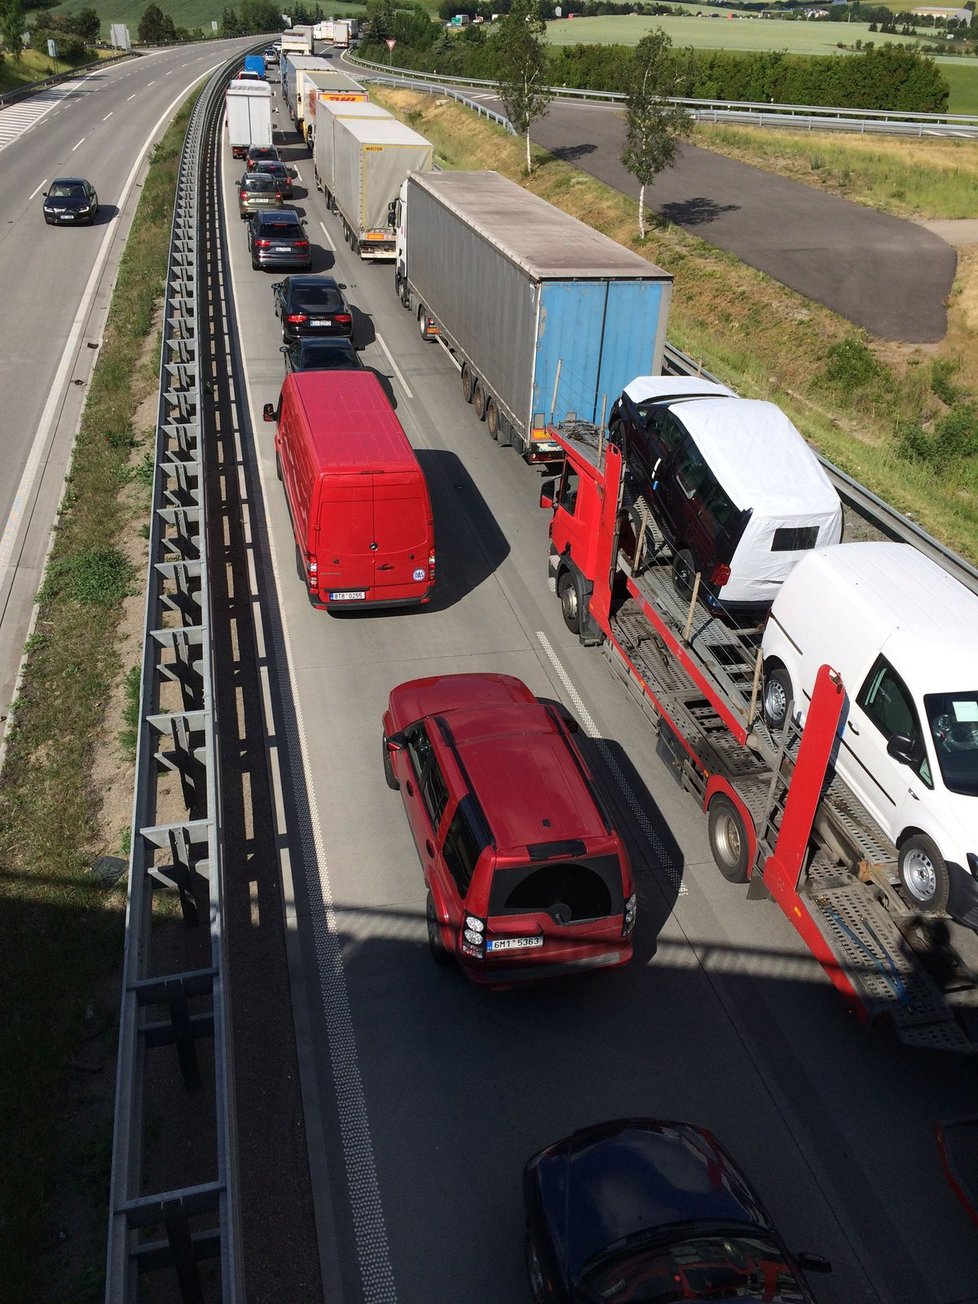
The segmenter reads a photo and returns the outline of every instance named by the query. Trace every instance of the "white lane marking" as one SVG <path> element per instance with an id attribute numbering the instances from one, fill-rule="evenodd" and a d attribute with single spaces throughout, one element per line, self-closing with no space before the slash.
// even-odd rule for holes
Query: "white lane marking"
<path id="1" fill-rule="evenodd" d="M 147 90 L 150 87 L 155 84 L 155 78 L 154 81 L 149 82 L 146 87 Z"/>
<path id="2" fill-rule="evenodd" d="M 135 93 L 134 93 L 128 97 L 126 102 L 130 102 L 132 100 L 136 97 Z"/>
<path id="3" fill-rule="evenodd" d="M 86 138 L 81 138 L 72 148 L 71 152 L 73 152 L 83 143 Z"/>
<path id="4" fill-rule="evenodd" d="M 381 347 L 388 360 L 389 364 L 397 379 L 407 398 L 412 399 L 415 397 L 393 357 L 393 356 L 386 343 L 380 334 L 376 333 L 375 337 L 377 342 Z"/>
<path id="5" fill-rule="evenodd" d="M 108 120 L 112 115 L 113 117 L 113 111 L 111 111 L 103 118 L 103 122 Z"/>
<path id="6" fill-rule="evenodd" d="M 44 186 L 47 184 L 47 178 L 41 182 L 28 198 L 28 202 L 39 194 Z"/>
<path id="7" fill-rule="evenodd" d="M 332 252 L 336 253 L 336 248 L 332 241 L 328 231 L 324 223 L 320 219 L 319 223 L 327 248 Z"/>
<path id="8" fill-rule="evenodd" d="M 545 634 L 541 631 L 536 631 L 536 636 L 571 700 L 587 735 L 592 739 L 600 752 L 604 763 L 614 779 L 636 822 L 640 827 L 672 889 L 680 896 L 687 895 L 688 891 L 678 869 L 672 862 L 665 847 L 640 804 L 606 742 L 601 736 L 580 695 Z"/>
<path id="9" fill-rule="evenodd" d="M 12 505 L 0 539 L 0 593 L 4 589 L 14 550 L 28 505 L 33 501 L 36 487 L 35 482 L 40 473 L 58 412 L 63 403 L 68 373 L 74 364 L 75 354 L 115 233 L 114 224 L 108 223 L 67 339 Z M 157 134 L 177 106 L 192 90 L 194 82 L 178 94 L 153 126 L 126 179 L 117 202 L 118 211 L 122 210 L 133 187 L 137 173 Z M 204 80 L 205 72 L 196 81 Z"/>
<path id="10" fill-rule="evenodd" d="M 330 1060 L 361 1280 L 365 1304 L 398 1304 L 367 1108 L 359 1064 L 341 943 L 303 719 L 297 711 L 296 722 L 315 851 L 315 857 L 306 856 L 299 862 L 305 871 L 323 1014 L 330 1046 Z M 287 883 L 299 868 L 292 860 L 286 837 L 288 831 L 281 802 L 281 775 L 274 795 L 281 845 L 280 864 Z M 294 659 L 287 624 L 282 620 L 282 636 L 293 701 L 299 701 Z M 265 697 L 269 738 L 279 741 L 271 750 L 276 762 L 285 742 L 280 722 L 275 722 L 269 694 Z M 280 610 L 284 610 L 280 569 L 277 560 L 274 534 L 268 533 L 268 545 Z M 265 638 L 257 596 L 257 580 L 252 578 L 253 609 L 262 642 Z M 246 368 L 244 386 L 249 412 L 256 411 L 250 376 Z M 259 467 L 265 499 L 270 492 Z"/>

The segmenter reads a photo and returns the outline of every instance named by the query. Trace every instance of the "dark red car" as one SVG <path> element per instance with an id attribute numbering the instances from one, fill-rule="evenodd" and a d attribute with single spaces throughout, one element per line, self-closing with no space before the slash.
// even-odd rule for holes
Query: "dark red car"
<path id="1" fill-rule="evenodd" d="M 428 889 L 426 911 L 429 946 L 437 962 L 457 960 L 468 977 L 478 983 L 497 985 L 624 964 L 631 958 L 636 905 L 630 866 L 622 843 L 603 808 L 574 735 L 578 726 L 561 707 L 537 699 L 520 680 L 501 674 L 469 674 L 420 679 L 394 688 L 383 721 L 383 758 L 388 786 L 400 789 Z"/>

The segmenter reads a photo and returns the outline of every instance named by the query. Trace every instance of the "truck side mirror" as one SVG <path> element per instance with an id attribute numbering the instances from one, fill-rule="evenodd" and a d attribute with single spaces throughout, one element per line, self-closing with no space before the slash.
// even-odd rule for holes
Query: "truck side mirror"
<path id="1" fill-rule="evenodd" d="M 823 1256 L 804 1251 L 792 1255 L 797 1263 L 805 1272 L 828 1273 L 832 1271 L 831 1262 Z"/>
<path id="2" fill-rule="evenodd" d="M 556 479 L 550 479 L 545 481 L 541 484 L 539 504 L 541 508 L 550 509 L 554 508 L 555 504 L 556 490 Z"/>
<path id="3" fill-rule="evenodd" d="M 266 422 L 274 422 L 276 419 L 276 414 L 275 409 L 272 403 L 265 403 L 263 407 L 263 420 Z"/>
<path id="4" fill-rule="evenodd" d="M 397 201 L 396 200 L 389 202 L 388 209 L 388 224 L 391 226 L 396 226 L 397 222 L 397 218 L 396 214 L 397 208 Z"/>

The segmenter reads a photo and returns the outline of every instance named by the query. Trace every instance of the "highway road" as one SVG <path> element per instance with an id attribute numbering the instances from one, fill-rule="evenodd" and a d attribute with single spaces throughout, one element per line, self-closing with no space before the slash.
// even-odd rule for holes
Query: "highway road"
<path id="1" fill-rule="evenodd" d="M 150 149 L 161 137 L 187 92 L 234 51 L 255 43 L 253 39 L 180 47 L 113 64 L 0 111 L 0 265 L 4 289 L 4 309 L 0 317 L 0 717 L 6 718 L 73 440 L 107 314 L 111 289 L 136 207 Z M 41 211 L 41 191 L 55 175 L 87 175 L 98 191 L 101 209 L 94 226 L 75 229 L 45 226 Z"/>
<path id="2" fill-rule="evenodd" d="M 346 287 L 364 360 L 389 383 L 400 418 L 428 475 L 437 523 L 439 581 L 431 607 L 398 613 L 332 616 L 310 608 L 296 574 L 291 530 L 261 405 L 277 398 L 283 372 L 270 286 L 277 275 L 251 270 L 234 198 L 237 166 L 224 151 L 230 283 L 238 318 L 247 412 L 240 425 L 256 595 L 262 600 L 270 702 L 269 741 L 279 782 L 277 821 L 287 915 L 294 940 L 296 1016 L 321 1248 L 337 1274 L 326 1291 L 330 1298 L 385 1304 L 504 1304 L 528 1299 L 522 1260 L 521 1168 L 533 1151 L 587 1123 L 629 1114 L 688 1119 L 712 1127 L 751 1175 L 791 1246 L 828 1255 L 836 1270 L 812 1283 L 821 1304 L 962 1304 L 978 1301 L 975 1232 L 943 1180 L 934 1143 L 934 1122 L 974 1110 L 977 1065 L 969 1060 L 910 1054 L 881 1030 L 864 1031 L 850 1016 L 774 904 L 748 901 L 714 870 L 702 816 L 655 756 L 650 731 L 610 675 L 600 651 L 583 648 L 565 629 L 547 579 L 547 515 L 538 508 L 540 474 L 491 441 L 461 397 L 458 373 L 441 345 L 424 342 L 394 296 L 391 266 L 361 264 L 345 246 L 338 220 L 311 189 L 312 163 L 294 138 L 282 155 L 299 169 L 295 200 L 307 216 L 317 262 Z M 391 686 L 416 676 L 474 670 L 504 671 L 522 677 L 536 693 L 562 700 L 582 723 L 590 759 L 636 868 L 640 903 L 635 959 L 628 969 L 510 993 L 470 989 L 456 971 L 436 969 L 426 950 L 422 876 L 399 797 L 386 788 L 381 767 L 381 715 Z"/>

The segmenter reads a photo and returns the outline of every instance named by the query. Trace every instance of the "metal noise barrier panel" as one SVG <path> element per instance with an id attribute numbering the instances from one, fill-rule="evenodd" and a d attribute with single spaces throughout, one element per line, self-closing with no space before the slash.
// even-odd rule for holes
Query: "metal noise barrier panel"
<path id="1" fill-rule="evenodd" d="M 202 144 L 221 110 L 230 64 L 208 81 L 193 112 L 180 165 L 166 283 L 135 786 L 120 1019 L 106 1283 L 106 1304 L 132 1304 L 140 1299 L 139 1278 L 154 1271 L 152 1297 L 196 1304 L 218 1299 L 224 1304 L 244 1300 L 236 1194 L 229 1009 L 227 1000 L 221 831 L 211 646 L 201 414 L 199 245 Z"/>

